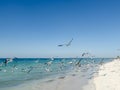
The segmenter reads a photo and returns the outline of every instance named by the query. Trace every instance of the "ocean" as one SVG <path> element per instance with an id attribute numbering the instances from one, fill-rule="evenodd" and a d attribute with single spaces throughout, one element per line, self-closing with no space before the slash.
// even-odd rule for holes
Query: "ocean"
<path id="1" fill-rule="evenodd" d="M 111 61 L 114 59 L 112 58 L 19 58 L 9 59 L 7 63 L 5 63 L 6 59 L 7 58 L 0 58 L 0 90 L 3 88 L 6 88 L 16 86 L 25 83 L 30 82 L 34 80 L 37 80 L 44 81 L 44 79 L 47 79 L 62 76 L 76 69 L 77 68 L 81 68 L 83 66 L 90 64 L 99 64 L 102 60 L 102 63 L 106 63 Z"/>

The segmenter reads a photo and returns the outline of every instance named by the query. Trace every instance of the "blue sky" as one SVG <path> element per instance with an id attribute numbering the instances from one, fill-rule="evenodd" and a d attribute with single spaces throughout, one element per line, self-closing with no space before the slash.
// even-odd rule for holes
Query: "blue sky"
<path id="1" fill-rule="evenodd" d="M 99 57 L 114 57 L 119 54 L 120 54 L 116 49 L 120 48 L 120 24 L 119 26 L 120 20 L 120 1 L 110 0 L 0 0 L 0 57 L 15 57 L 13 56 L 20 57 L 51 57 L 55 56 L 64 57 L 71 57 L 80 56 L 82 52 L 90 52 L 96 56 Z M 71 46 L 69 47 L 57 47 L 58 44 L 60 44 L 68 42 L 72 37 L 74 39 Z"/>

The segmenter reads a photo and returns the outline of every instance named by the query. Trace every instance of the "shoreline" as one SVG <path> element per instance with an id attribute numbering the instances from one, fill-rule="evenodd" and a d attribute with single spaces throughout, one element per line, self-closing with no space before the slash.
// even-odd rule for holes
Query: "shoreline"
<path id="1" fill-rule="evenodd" d="M 26 83 L 13 87 L 6 89 L 7 88 L 0 89 L 3 90 L 34 90 L 65 90 L 89 90 L 87 89 L 92 90 L 120 90 L 120 85 L 119 87 L 120 79 L 120 61 L 119 59 L 115 59 L 111 61 L 110 62 L 99 65 L 97 64 L 88 65 L 87 67 L 85 66 L 82 67 L 82 68 L 74 70 L 74 71 L 62 76 L 56 77 L 49 79 L 43 80 L 45 81 L 36 80 Z"/>
<path id="2" fill-rule="evenodd" d="M 8 88 L 4 88 L 0 90 L 22 90 L 20 89 L 25 90 L 49 90 L 47 89 L 52 90 L 75 90 L 73 89 L 78 90 L 89 90 L 86 88 L 92 88 L 94 90 L 93 88 L 95 88 L 92 82 L 91 76 L 92 78 L 93 76 L 93 72 L 92 74 L 91 69 L 92 71 L 94 70 L 90 68 L 86 68 L 86 66 L 81 67 L 83 68 L 80 67 L 80 69 L 73 70 L 73 71 L 64 75 L 63 75 L 49 79 L 44 79 L 43 81 L 39 80 L 32 80 L 34 81 L 24 83 L 20 85 L 15 86 Z M 92 75 L 87 75 L 90 74 Z"/>

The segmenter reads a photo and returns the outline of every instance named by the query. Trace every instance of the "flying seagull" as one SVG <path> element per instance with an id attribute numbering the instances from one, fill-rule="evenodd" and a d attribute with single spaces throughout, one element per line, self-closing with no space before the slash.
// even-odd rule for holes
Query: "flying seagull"
<path id="1" fill-rule="evenodd" d="M 8 63 L 13 61 L 13 58 L 8 58 L 3 62 L 5 65 L 6 67 Z"/>
<path id="2" fill-rule="evenodd" d="M 89 54 L 88 51 L 87 53 L 83 53 L 82 56 L 85 56 Z"/>
<path id="3" fill-rule="evenodd" d="M 70 46 L 73 40 L 73 38 L 66 44 L 62 44 L 58 45 L 59 47 L 66 46 L 68 46 L 66 47 Z"/>

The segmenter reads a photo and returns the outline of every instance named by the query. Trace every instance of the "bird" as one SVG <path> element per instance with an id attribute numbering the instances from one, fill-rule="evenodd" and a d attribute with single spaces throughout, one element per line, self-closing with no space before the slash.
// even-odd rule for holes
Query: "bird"
<path id="1" fill-rule="evenodd" d="M 28 71 L 26 72 L 29 73 L 32 71 L 34 67 L 30 66 Z"/>
<path id="2" fill-rule="evenodd" d="M 57 46 L 59 47 L 66 46 L 66 47 L 70 46 L 73 40 L 73 38 L 66 44 L 61 44 Z"/>
<path id="3" fill-rule="evenodd" d="M 4 63 L 5 65 L 6 67 L 10 59 L 5 59 Z"/>
<path id="4" fill-rule="evenodd" d="M 90 53 L 83 53 L 82 56 L 85 56 L 89 54 Z"/>
<path id="5" fill-rule="evenodd" d="M 81 58 L 76 64 L 76 66 L 81 67 L 81 60 L 84 58 Z"/>

